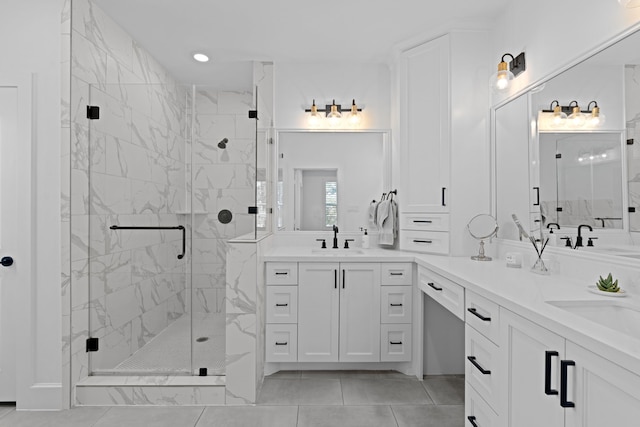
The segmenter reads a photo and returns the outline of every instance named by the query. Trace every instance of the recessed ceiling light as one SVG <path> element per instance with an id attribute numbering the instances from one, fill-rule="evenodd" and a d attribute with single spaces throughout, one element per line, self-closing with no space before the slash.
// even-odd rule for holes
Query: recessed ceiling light
<path id="1" fill-rule="evenodd" d="M 202 53 L 197 53 L 193 55 L 193 57 L 194 59 L 199 62 L 207 62 L 209 61 L 209 57 L 206 55 Z"/>

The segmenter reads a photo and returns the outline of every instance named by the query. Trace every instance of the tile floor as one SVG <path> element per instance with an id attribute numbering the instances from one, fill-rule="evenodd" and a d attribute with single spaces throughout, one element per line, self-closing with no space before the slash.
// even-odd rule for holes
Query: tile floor
<path id="1" fill-rule="evenodd" d="M 17 412 L 14 407 L 0 405 L 0 427 L 127 427 L 131 426 L 186 427 L 317 427 L 323 426 L 340 427 L 413 427 L 464 427 L 464 376 L 443 376 L 427 377 L 422 381 L 395 372 L 333 371 L 290 371 L 277 373 L 266 378 L 256 406 L 165 407 L 81 407 L 59 412 Z"/>

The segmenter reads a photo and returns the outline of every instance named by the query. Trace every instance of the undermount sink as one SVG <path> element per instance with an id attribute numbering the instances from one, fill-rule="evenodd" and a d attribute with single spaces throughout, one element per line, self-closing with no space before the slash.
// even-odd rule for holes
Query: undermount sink
<path id="1" fill-rule="evenodd" d="M 326 248 L 322 249 L 312 249 L 311 253 L 314 255 L 336 256 L 355 255 L 359 255 L 364 254 L 364 250 L 354 248 L 344 249 L 337 249 Z"/>
<path id="2" fill-rule="evenodd" d="M 547 303 L 554 306 L 589 320 L 636 338 L 640 339 L 640 307 L 631 306 L 621 301 L 547 301 Z"/>

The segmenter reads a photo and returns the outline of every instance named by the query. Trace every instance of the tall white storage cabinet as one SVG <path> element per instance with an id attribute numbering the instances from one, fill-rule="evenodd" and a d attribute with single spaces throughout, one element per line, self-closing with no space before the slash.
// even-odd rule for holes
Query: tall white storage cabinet
<path id="1" fill-rule="evenodd" d="M 401 172 L 398 199 L 400 203 L 400 249 L 439 254 L 460 253 L 467 237 L 464 225 L 476 214 L 489 211 L 490 187 L 488 116 L 488 38 L 486 32 L 453 32 L 401 52 L 397 70 L 399 96 L 400 160 L 396 165 Z"/>

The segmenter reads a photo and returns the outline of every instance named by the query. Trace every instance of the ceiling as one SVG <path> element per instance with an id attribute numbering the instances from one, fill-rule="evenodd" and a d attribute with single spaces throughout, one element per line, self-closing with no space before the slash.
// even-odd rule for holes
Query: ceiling
<path id="1" fill-rule="evenodd" d="M 433 36 L 451 28 L 487 28 L 509 0 L 341 0 L 308 1 L 296 0 L 93 0 L 176 77 L 184 83 L 209 84 L 232 87 L 244 81 L 242 88 L 251 83 L 251 61 L 383 62 L 389 59 L 395 47 L 419 38 Z M 211 58 L 210 63 L 198 64 L 192 58 L 192 54 L 198 51 L 205 53 Z"/>

